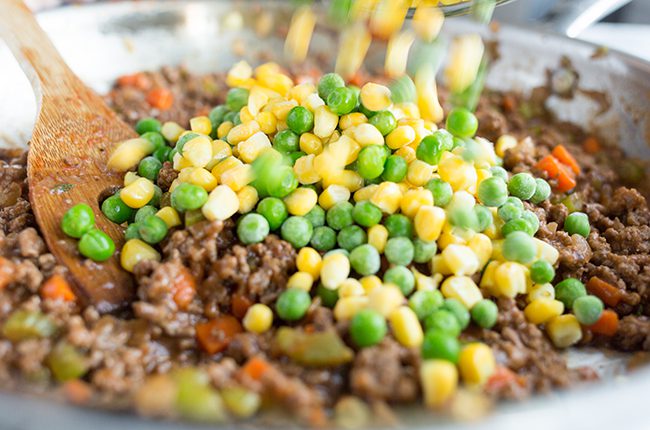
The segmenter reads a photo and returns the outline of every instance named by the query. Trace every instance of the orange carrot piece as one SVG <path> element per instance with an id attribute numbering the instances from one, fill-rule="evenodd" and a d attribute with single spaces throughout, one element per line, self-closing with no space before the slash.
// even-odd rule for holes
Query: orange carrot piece
<path id="1" fill-rule="evenodd" d="M 171 91 L 165 88 L 158 87 L 151 90 L 147 95 L 147 102 L 153 107 L 162 110 L 166 110 L 170 109 L 173 104 L 174 100 L 173 95 Z"/>
<path id="2" fill-rule="evenodd" d="M 182 266 L 179 272 L 174 279 L 174 283 L 173 287 L 174 293 L 173 299 L 180 309 L 185 310 L 192 302 L 196 294 L 196 282 L 194 277 L 186 267 Z"/>
<path id="3" fill-rule="evenodd" d="M 582 146 L 585 151 L 586 152 L 590 154 L 594 154 L 598 153 L 601 149 L 600 143 L 599 142 L 595 137 L 591 136 L 589 136 L 583 141 Z"/>
<path id="4" fill-rule="evenodd" d="M 270 364 L 266 360 L 258 356 L 256 356 L 249 359 L 246 363 L 241 369 L 243 373 L 247 375 L 254 380 L 260 380 L 263 376 L 265 372 L 269 370 Z"/>
<path id="5" fill-rule="evenodd" d="M 568 150 L 562 145 L 558 145 L 552 150 L 552 155 L 556 157 L 560 162 L 570 167 L 571 170 L 578 176 L 581 172 L 580 167 L 576 160 Z"/>
<path id="6" fill-rule="evenodd" d="M 503 99 L 502 100 L 502 106 L 505 111 L 510 112 L 514 111 L 515 110 L 517 106 L 517 102 L 513 95 L 504 95 Z"/>
<path id="7" fill-rule="evenodd" d="M 233 315 L 241 320 L 244 317 L 247 311 L 253 304 L 251 300 L 244 296 L 240 294 L 236 294 L 232 296 L 231 306 Z"/>
<path id="8" fill-rule="evenodd" d="M 607 305 L 614 308 L 620 301 L 623 295 L 620 289 L 611 284 L 606 282 L 598 277 L 594 276 L 587 281 L 586 287 L 589 293 L 598 297 Z"/>
<path id="9" fill-rule="evenodd" d="M 536 165 L 537 168 L 544 171 L 548 174 L 549 178 L 554 179 L 559 175 L 559 170 L 560 166 L 559 162 L 556 158 L 551 155 L 547 155 L 539 161 Z"/>
<path id="10" fill-rule="evenodd" d="M 151 83 L 148 77 L 143 73 L 139 72 L 134 74 L 124 75 L 118 78 L 117 82 L 119 86 L 128 86 L 137 88 L 143 90 L 149 89 Z"/>
<path id="11" fill-rule="evenodd" d="M 556 187 L 559 192 L 567 192 L 573 189 L 577 184 L 573 172 L 563 165 L 559 165 L 559 172 L 557 178 L 557 187 Z"/>
<path id="12" fill-rule="evenodd" d="M 597 334 L 601 334 L 607 336 L 613 336 L 618 331 L 619 320 L 618 315 L 613 311 L 608 309 L 603 311 L 598 321 L 592 325 L 586 327 L 592 332 Z"/>
<path id="13" fill-rule="evenodd" d="M 226 348 L 234 336 L 244 331 L 239 321 L 234 317 L 230 315 L 223 315 L 204 323 L 200 323 L 195 326 L 196 336 L 199 344 L 207 353 L 212 354 L 222 351 Z"/>
<path id="14" fill-rule="evenodd" d="M 503 366 L 499 366 L 491 376 L 487 379 L 485 386 L 485 391 L 491 392 L 498 391 L 514 383 L 515 383 L 521 386 L 523 383 L 522 379 L 518 375 L 508 368 Z"/>
<path id="15" fill-rule="evenodd" d="M 12 262 L 6 258 L 0 257 L 0 290 L 4 289 L 7 286 L 13 281 L 14 266 Z"/>
<path id="16" fill-rule="evenodd" d="M 89 384 L 78 379 L 68 381 L 63 384 L 63 392 L 66 399 L 71 403 L 77 405 L 84 405 L 88 403 L 91 399 L 92 395 L 92 389 Z"/>
<path id="17" fill-rule="evenodd" d="M 68 302 L 72 302 L 76 300 L 76 296 L 73 292 L 67 280 L 62 275 L 54 274 L 44 282 L 39 293 L 43 299 L 56 300 L 60 300 Z"/>

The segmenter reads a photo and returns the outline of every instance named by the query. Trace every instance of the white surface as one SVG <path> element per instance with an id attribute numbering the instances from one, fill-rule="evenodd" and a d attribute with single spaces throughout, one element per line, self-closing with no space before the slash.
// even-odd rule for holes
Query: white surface
<path id="1" fill-rule="evenodd" d="M 578 38 L 587 41 L 601 45 L 649 60 L 650 60 L 650 25 L 609 23 L 599 23 L 585 30 Z"/>

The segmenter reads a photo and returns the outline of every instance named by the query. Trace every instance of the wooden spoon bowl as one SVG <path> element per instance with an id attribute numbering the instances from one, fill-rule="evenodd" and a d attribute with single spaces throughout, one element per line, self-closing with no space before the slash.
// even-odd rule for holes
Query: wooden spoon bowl
<path id="1" fill-rule="evenodd" d="M 64 235 L 60 227 L 61 218 L 69 208 L 78 203 L 86 203 L 91 206 L 95 214 L 97 228 L 107 233 L 120 249 L 123 242 L 122 228 L 109 221 L 101 212 L 98 197 L 106 191 L 122 185 L 122 175 L 107 169 L 106 163 L 117 142 L 137 136 L 131 127 L 119 119 L 100 97 L 82 83 L 67 66 L 32 14 L 21 0 L 0 0 L 0 32 L 32 83 L 40 109 L 29 148 L 27 171 L 30 202 L 40 230 L 52 254 L 67 267 L 76 292 L 85 304 L 92 304 L 101 312 L 111 312 L 128 304 L 135 294 L 132 276 L 121 268 L 118 253 L 106 262 L 98 263 L 81 258 L 76 249 L 77 241 Z"/>

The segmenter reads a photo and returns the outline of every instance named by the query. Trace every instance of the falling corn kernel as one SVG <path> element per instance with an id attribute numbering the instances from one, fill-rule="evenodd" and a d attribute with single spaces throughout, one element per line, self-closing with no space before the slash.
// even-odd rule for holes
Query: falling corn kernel
<path id="1" fill-rule="evenodd" d="M 292 18 L 289 30 L 285 42 L 284 53 L 293 62 L 301 62 L 306 58 L 316 21 L 316 17 L 313 11 L 308 7 L 304 7 L 297 10 Z"/>

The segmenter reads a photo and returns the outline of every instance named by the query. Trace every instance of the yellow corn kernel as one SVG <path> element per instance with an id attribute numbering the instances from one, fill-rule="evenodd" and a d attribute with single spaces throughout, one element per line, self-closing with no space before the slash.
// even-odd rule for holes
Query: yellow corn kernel
<path id="1" fill-rule="evenodd" d="M 366 201 L 364 200 L 369 200 L 376 191 L 380 185 L 375 184 L 371 184 L 359 189 L 355 192 L 353 198 L 355 202 Z"/>
<path id="2" fill-rule="evenodd" d="M 402 192 L 399 186 L 393 182 L 386 181 L 381 183 L 371 198 L 370 201 L 381 209 L 384 213 L 391 214 L 395 213 L 400 207 L 402 196 Z"/>
<path id="3" fill-rule="evenodd" d="M 326 150 L 329 154 L 335 158 L 337 165 L 343 167 L 355 161 L 356 160 L 361 149 L 361 146 L 354 140 L 347 136 L 342 136 L 336 141 L 332 142 L 327 145 Z"/>
<path id="4" fill-rule="evenodd" d="M 485 268 L 482 274 L 479 286 L 483 289 L 487 290 L 491 294 L 495 295 L 495 285 L 496 287 L 495 278 L 495 274 L 496 270 L 500 263 L 496 261 L 490 261 Z"/>
<path id="5" fill-rule="evenodd" d="M 178 179 L 179 178 L 177 178 L 173 180 L 170 186 L 168 191 L 170 192 L 170 193 L 174 191 L 174 189 L 178 187 L 181 183 Z"/>
<path id="6" fill-rule="evenodd" d="M 362 86 L 360 93 L 360 99 L 363 106 L 372 111 L 379 111 L 387 109 L 391 104 L 391 92 L 389 88 L 385 86 L 370 82 Z"/>
<path id="7" fill-rule="evenodd" d="M 208 200 L 201 209 L 203 215 L 210 221 L 221 220 L 225 220 L 229 218 L 237 212 L 239 208 L 239 201 L 236 193 L 229 187 L 225 185 L 219 185 L 213 190 L 209 194 Z"/>
<path id="8" fill-rule="evenodd" d="M 369 301 L 368 297 L 362 296 L 350 296 L 346 297 L 343 297 L 338 300 L 334 308 L 333 312 L 334 316 L 337 321 L 344 321 L 352 319 L 359 311 L 367 307 Z"/>
<path id="9" fill-rule="evenodd" d="M 465 190 L 471 193 L 475 191 L 477 179 L 476 171 L 472 164 L 465 162 L 461 157 L 451 154 L 446 157 L 443 156 L 438 166 L 438 172 L 442 180 L 448 182 L 452 187 L 454 191 Z"/>
<path id="10" fill-rule="evenodd" d="M 427 5 L 423 5 L 422 7 L 417 7 L 412 19 L 412 23 L 414 30 L 420 39 L 424 40 L 426 42 L 432 42 L 438 35 L 442 27 L 444 20 L 444 13 L 438 8 Z"/>
<path id="11" fill-rule="evenodd" d="M 178 213 L 172 206 L 167 206 L 160 209 L 160 210 L 155 214 L 165 222 L 168 228 L 172 228 L 181 225 L 182 222 Z"/>
<path id="12" fill-rule="evenodd" d="M 421 206 L 426 205 L 430 206 L 433 205 L 433 198 L 432 194 L 429 190 L 422 188 L 415 189 L 411 189 L 405 192 L 400 204 L 400 208 L 402 213 L 410 218 L 414 218 Z"/>
<path id="13" fill-rule="evenodd" d="M 339 185 L 330 185 L 321 193 L 318 199 L 318 203 L 323 209 L 327 210 L 336 204 L 340 202 L 348 201 L 351 194 L 349 189 L 343 186 Z"/>
<path id="14" fill-rule="evenodd" d="M 317 136 L 322 139 L 329 137 L 334 131 L 338 125 L 339 117 L 335 114 L 326 106 L 320 106 L 315 109 L 314 116 L 314 124 L 313 133 Z"/>
<path id="15" fill-rule="evenodd" d="M 300 150 L 308 154 L 320 154 L 323 150 L 323 145 L 321 139 L 314 134 L 310 133 L 303 133 L 300 137 L 299 144 L 300 142 Z"/>
<path id="16" fill-rule="evenodd" d="M 443 250 L 451 245 L 466 245 L 467 243 L 465 239 L 461 236 L 455 233 L 447 232 L 443 231 L 438 240 L 438 245 L 439 249 Z"/>
<path id="17" fill-rule="evenodd" d="M 401 306 L 392 311 L 389 317 L 393 333 L 397 341 L 404 346 L 409 348 L 418 347 L 422 344 L 423 338 L 423 331 L 417 316 L 413 310 L 407 306 Z"/>
<path id="18" fill-rule="evenodd" d="M 361 283 L 357 280 L 353 278 L 348 278 L 341 283 L 338 289 L 339 298 L 340 297 L 365 296 L 365 291 Z"/>
<path id="19" fill-rule="evenodd" d="M 332 134 L 324 143 L 329 144 L 330 144 L 337 141 L 341 138 L 341 133 L 337 130 L 335 130 Z"/>
<path id="20" fill-rule="evenodd" d="M 315 174 L 322 178 L 331 177 L 335 176 L 341 171 L 342 171 L 345 165 L 345 161 L 340 158 L 348 154 L 333 154 L 334 151 L 326 150 L 312 158 L 312 163 Z M 308 155 L 313 157 L 313 154 Z"/>
<path id="21" fill-rule="evenodd" d="M 287 35 L 285 41 L 284 51 L 286 56 L 294 63 L 302 62 L 306 58 L 316 21 L 316 16 L 310 7 L 302 7 L 293 14 Z"/>
<path id="22" fill-rule="evenodd" d="M 576 317 L 572 314 L 567 314 L 558 316 L 550 320 L 546 325 L 546 332 L 555 346 L 559 348 L 566 348 L 579 342 L 582 337 L 582 331 L 579 323 Z"/>
<path id="23" fill-rule="evenodd" d="M 242 109 L 240 113 L 240 119 L 244 122 L 250 121 L 254 119 L 260 112 L 264 106 L 268 103 L 269 99 L 269 94 L 265 88 L 258 86 L 253 86 L 250 91 L 248 99 L 247 105 L 245 106 L 246 110 Z M 243 112 L 246 118 L 241 118 Z"/>
<path id="24" fill-rule="evenodd" d="M 218 184 L 217 179 L 207 170 L 203 168 L 198 167 L 194 168 L 189 168 L 192 170 L 188 174 L 184 181 L 201 187 L 209 192 L 213 190 Z"/>
<path id="25" fill-rule="evenodd" d="M 331 185 L 340 185 L 348 188 L 351 192 L 355 192 L 363 187 L 364 181 L 360 174 L 355 171 L 351 170 L 341 170 L 337 176 L 331 176 L 323 179 L 322 186 L 327 187 Z"/>
<path id="26" fill-rule="evenodd" d="M 146 205 L 154 197 L 154 184 L 149 180 L 145 178 L 138 178 L 132 183 L 121 190 L 120 195 L 121 200 L 128 206 L 132 208 L 140 208 Z"/>
<path id="27" fill-rule="evenodd" d="M 225 139 L 229 133 L 234 127 L 234 124 L 230 121 L 225 121 L 221 123 L 217 129 L 217 135 L 218 139 Z"/>
<path id="28" fill-rule="evenodd" d="M 348 278 L 350 271 L 350 263 L 347 257 L 340 253 L 335 253 L 327 255 L 323 258 L 321 268 L 320 275 L 321 281 L 324 287 L 330 289 L 336 289 L 344 280 Z"/>
<path id="29" fill-rule="evenodd" d="M 281 72 L 281 68 L 277 63 L 273 62 L 266 62 L 256 67 L 254 72 L 256 77 L 275 74 Z"/>
<path id="30" fill-rule="evenodd" d="M 372 38 L 364 23 L 358 22 L 342 30 L 340 37 L 340 44 L 336 61 L 335 71 L 345 78 L 352 76 L 358 71 L 362 64 L 369 48 Z"/>
<path id="31" fill-rule="evenodd" d="M 260 125 L 255 121 L 249 121 L 249 122 L 240 124 L 232 128 L 228 133 L 226 138 L 229 143 L 234 146 L 241 142 L 246 140 L 256 133 L 260 131 Z"/>
<path id="32" fill-rule="evenodd" d="M 266 304 L 257 303 L 248 308 L 242 322 L 243 327 L 248 331 L 259 334 L 266 332 L 271 328 L 273 320 L 273 312 Z"/>
<path id="33" fill-rule="evenodd" d="M 537 248 L 537 259 L 541 259 L 546 261 L 552 265 L 553 265 L 558 261 L 559 257 L 559 251 L 553 246 L 537 238 L 533 238 L 536 244 Z"/>
<path id="34" fill-rule="evenodd" d="M 399 1 L 391 0 L 379 0 L 375 3 L 375 7 L 371 9 L 372 11 L 369 24 L 373 34 L 380 39 L 386 40 L 393 34 L 399 30 L 403 23 L 409 6 L 409 2 L 400 0 Z"/>
<path id="35" fill-rule="evenodd" d="M 542 298 L 537 298 L 529 303 L 524 310 L 524 313 L 528 321 L 536 325 L 543 324 L 555 317 L 561 315 L 564 311 L 564 307 L 563 303 L 557 300 Z"/>
<path id="36" fill-rule="evenodd" d="M 288 92 L 294 85 L 293 80 L 288 76 L 281 73 L 268 73 L 270 74 L 258 75 L 258 82 L 263 86 L 284 97 Z"/>
<path id="37" fill-rule="evenodd" d="M 420 239 L 428 242 L 437 240 L 439 238 L 446 220 L 446 213 L 442 208 L 431 205 L 422 205 L 417 212 L 414 219 L 414 225 L 416 233 Z"/>
<path id="38" fill-rule="evenodd" d="M 445 260 L 441 254 L 438 254 L 433 257 L 431 261 L 431 272 L 434 274 L 440 274 L 445 276 L 453 274 L 449 268 L 446 264 Z"/>
<path id="39" fill-rule="evenodd" d="M 317 93 L 314 93 L 307 96 L 303 101 L 301 105 L 306 108 L 313 113 L 314 113 L 320 108 L 325 106 L 325 102 L 321 99 Z M 337 119 L 338 121 L 338 116 Z"/>
<path id="40" fill-rule="evenodd" d="M 133 272 L 133 268 L 141 261 L 150 260 L 160 261 L 161 257 L 159 253 L 156 250 L 146 243 L 139 239 L 131 239 L 125 243 L 121 251 L 120 259 L 122 268 L 129 272 Z"/>
<path id="41" fill-rule="evenodd" d="M 416 135 L 415 130 L 411 126 L 407 125 L 401 125 L 396 127 L 393 131 L 386 136 L 386 145 L 390 148 L 396 150 L 403 147 L 408 145 L 415 141 Z"/>
<path id="42" fill-rule="evenodd" d="M 200 134 L 207 135 L 211 133 L 212 129 L 212 125 L 210 119 L 206 116 L 195 117 L 190 119 L 190 127 L 192 131 Z"/>
<path id="43" fill-rule="evenodd" d="M 263 131 L 259 131 L 246 140 L 241 142 L 237 145 L 238 155 L 241 160 L 247 163 L 252 163 L 265 148 L 271 148 L 272 146 L 268 137 Z"/>
<path id="44" fill-rule="evenodd" d="M 226 82 L 229 87 L 242 87 L 242 83 L 243 84 L 252 79 L 252 69 L 250 65 L 245 61 L 240 61 L 233 66 L 229 71 L 227 75 Z"/>
<path id="45" fill-rule="evenodd" d="M 453 274 L 459 276 L 468 275 L 472 275 L 479 270 L 479 261 L 472 249 L 465 245 L 451 244 L 443 250 L 442 255 L 447 266 Z"/>
<path id="46" fill-rule="evenodd" d="M 425 185 L 431 178 L 433 173 L 434 167 L 431 165 L 421 160 L 416 159 L 411 162 L 408 167 L 407 175 L 407 179 L 410 184 L 417 187 Z"/>
<path id="47" fill-rule="evenodd" d="M 311 83 L 307 82 L 305 83 L 301 83 L 291 88 L 287 96 L 290 99 L 295 100 L 298 104 L 302 104 L 303 101 L 309 96 L 317 92 L 316 86 Z"/>
<path id="48" fill-rule="evenodd" d="M 373 291 L 378 288 L 382 287 L 382 282 L 380 278 L 374 275 L 370 275 L 363 277 L 359 280 L 363 289 L 365 294 L 368 295 Z"/>
<path id="49" fill-rule="evenodd" d="M 313 184 L 321 180 L 321 176 L 315 169 L 313 165 L 315 154 L 308 154 L 297 159 L 294 165 L 294 171 L 298 180 L 302 184 Z"/>
<path id="50" fill-rule="evenodd" d="M 238 212 L 241 214 L 247 213 L 253 210 L 259 199 L 258 192 L 253 186 L 247 185 L 237 192 L 237 195 L 239 202 Z"/>
<path id="51" fill-rule="evenodd" d="M 400 307 L 405 301 L 404 295 L 398 287 L 392 284 L 386 284 L 378 288 L 373 289 L 368 296 L 368 308 L 377 312 L 386 318 L 390 316 L 394 310 Z"/>
<path id="52" fill-rule="evenodd" d="M 462 92 L 474 82 L 483 56 L 484 48 L 481 36 L 478 33 L 458 35 L 453 40 L 450 49 L 450 58 L 447 66 L 444 72 L 447 84 L 452 92 Z"/>
<path id="53" fill-rule="evenodd" d="M 180 136 L 185 130 L 178 124 L 176 122 L 168 121 L 163 124 L 161 128 L 161 133 L 165 139 L 172 143 L 176 143 Z"/>
<path id="54" fill-rule="evenodd" d="M 496 369 L 496 363 L 493 351 L 489 346 L 483 343 L 475 342 L 466 345 L 461 351 L 458 364 L 461 377 L 466 384 L 473 385 L 482 385 L 493 375 Z"/>
<path id="55" fill-rule="evenodd" d="M 230 145 L 224 141 L 220 140 L 212 140 L 212 158 L 210 162 L 205 166 L 206 169 L 211 170 L 221 161 L 226 158 L 232 155 L 232 149 Z"/>
<path id="56" fill-rule="evenodd" d="M 478 287 L 470 277 L 464 276 L 449 276 L 442 284 L 441 291 L 446 298 L 454 298 L 460 301 L 467 309 L 471 309 L 478 302 L 483 299 L 483 297 Z"/>
<path id="57" fill-rule="evenodd" d="M 172 163 L 174 170 L 180 171 L 185 168 L 191 167 L 195 167 L 194 166 L 187 158 L 183 157 L 180 153 L 176 153 L 173 158 Z"/>
<path id="58" fill-rule="evenodd" d="M 496 269 L 494 275 L 494 283 L 495 281 L 494 291 L 495 295 L 513 298 L 517 296 L 517 294 L 522 294 L 526 292 L 527 276 L 527 271 L 526 267 L 518 263 L 512 262 L 506 262 L 499 265 Z"/>
<path id="59" fill-rule="evenodd" d="M 284 198 L 284 201 L 287 206 L 288 212 L 293 215 L 302 216 L 306 215 L 317 203 L 318 197 L 317 193 L 313 189 L 300 187 L 293 191 L 291 194 Z"/>
<path id="60" fill-rule="evenodd" d="M 388 231 L 384 225 L 378 224 L 373 226 L 368 229 L 368 243 L 377 249 L 381 254 L 384 251 L 388 237 Z"/>
<path id="61" fill-rule="evenodd" d="M 260 112 L 255 116 L 255 120 L 259 125 L 262 132 L 268 135 L 275 133 L 277 129 L 277 120 L 273 113 L 269 112 Z"/>
<path id="62" fill-rule="evenodd" d="M 131 184 L 141 177 L 137 174 L 137 172 L 130 171 L 125 173 L 123 183 L 125 187 Z"/>
<path id="63" fill-rule="evenodd" d="M 314 279 L 311 274 L 302 271 L 298 271 L 291 275 L 287 282 L 287 288 L 296 288 L 301 289 L 308 292 L 310 291 L 314 283 Z"/>
<path id="64" fill-rule="evenodd" d="M 483 268 L 487 264 L 491 257 L 492 253 L 492 242 L 489 237 L 484 234 L 478 233 L 473 236 L 468 242 L 467 245 L 474 253 L 478 259 L 479 263 L 479 270 Z"/>
<path id="65" fill-rule="evenodd" d="M 133 138 L 120 143 L 115 149 L 108 160 L 107 164 L 110 169 L 117 171 L 126 171 L 135 167 L 145 157 L 153 152 L 155 148 L 153 143 L 146 139 L 140 138 Z"/>
<path id="66" fill-rule="evenodd" d="M 339 127 L 342 131 L 359 125 L 368 122 L 368 118 L 362 113 L 358 112 L 352 112 L 354 113 L 347 114 L 340 117 L 339 122 Z"/>
<path id="67" fill-rule="evenodd" d="M 355 141 L 360 145 L 364 147 L 370 145 L 384 145 L 384 140 L 383 136 L 379 130 L 373 125 L 368 123 L 363 123 L 348 129 Z"/>
<path id="68" fill-rule="evenodd" d="M 502 250 L 503 250 L 503 245 L 504 241 L 503 239 L 499 239 L 497 240 L 493 240 L 493 249 L 491 259 L 495 260 L 504 261 Z"/>
<path id="69" fill-rule="evenodd" d="M 415 40 L 415 36 L 413 32 L 408 30 L 397 33 L 395 33 L 390 39 L 387 46 L 384 69 L 389 77 L 396 78 L 402 76 L 406 73 L 407 62 L 410 49 Z"/>
<path id="70" fill-rule="evenodd" d="M 264 110 L 268 109 L 276 118 L 278 122 L 278 131 L 279 129 L 280 122 L 286 122 L 287 117 L 290 111 L 294 107 L 299 105 L 295 100 L 282 100 L 278 101 L 269 102 Z"/>
<path id="71" fill-rule="evenodd" d="M 428 276 L 421 273 L 415 270 L 415 274 L 416 288 L 419 291 L 432 291 L 438 289 L 439 286 L 443 278 L 443 274 L 437 273 L 432 276 Z"/>
<path id="72" fill-rule="evenodd" d="M 212 142 L 210 138 L 206 136 L 197 136 L 186 142 L 182 150 L 183 157 L 190 162 L 192 166 L 199 167 L 204 167 L 211 161 L 213 156 L 212 149 Z"/>
<path id="73" fill-rule="evenodd" d="M 237 192 L 247 185 L 251 183 L 254 179 L 253 169 L 252 165 L 248 164 L 245 164 L 232 168 L 221 174 L 221 183 L 228 186 L 233 189 L 233 191 Z"/>
<path id="74" fill-rule="evenodd" d="M 487 169 L 481 169 L 477 168 L 476 170 L 477 176 L 476 190 L 478 190 L 478 187 L 482 181 L 492 176 L 492 173 Z"/>
<path id="75" fill-rule="evenodd" d="M 458 384 L 458 371 L 455 365 L 447 360 L 437 359 L 423 360 L 420 366 L 420 378 L 425 406 L 432 408 L 440 408 L 450 401 L 450 400 L 456 392 Z"/>
<path id="76" fill-rule="evenodd" d="M 527 300 L 529 303 L 537 299 L 548 299 L 552 300 L 555 299 L 555 290 L 552 284 L 548 283 L 546 284 L 536 284 L 531 287 L 529 291 L 527 296 Z"/>
<path id="77" fill-rule="evenodd" d="M 516 147 L 518 143 L 516 138 L 512 135 L 504 134 L 498 138 L 495 147 L 495 151 L 498 156 L 502 158 L 504 157 L 506 152 L 510 149 L 512 149 Z"/>
<path id="78" fill-rule="evenodd" d="M 233 156 L 229 156 L 218 163 L 212 170 L 213 175 L 218 181 L 222 181 L 222 175 L 226 172 L 236 167 L 243 165 L 243 163 L 237 158 Z"/>
<path id="79" fill-rule="evenodd" d="M 254 120 L 256 118 L 255 117 L 251 112 L 248 106 L 244 106 L 240 111 L 240 120 L 242 123 L 246 123 Z M 250 102 L 250 98 L 249 96 L 249 100 Z"/>
<path id="80" fill-rule="evenodd" d="M 416 92 L 418 97 L 417 101 L 419 110 L 422 118 L 434 123 L 439 122 L 443 119 L 444 113 L 443 109 L 439 101 L 437 88 L 435 78 L 435 74 L 433 68 L 427 67 L 422 67 L 416 74 L 415 80 Z"/>
<path id="81" fill-rule="evenodd" d="M 417 159 L 416 157 L 416 153 L 415 149 L 414 149 L 409 146 L 403 146 L 393 153 L 396 155 L 400 156 L 405 159 L 407 163 L 410 163 Z"/>
<path id="82" fill-rule="evenodd" d="M 321 257 L 319 253 L 314 249 L 310 247 L 303 247 L 299 252 L 296 258 L 296 263 L 298 271 L 309 273 L 312 277 L 315 280 L 319 278 L 322 267 L 323 262 Z"/>

